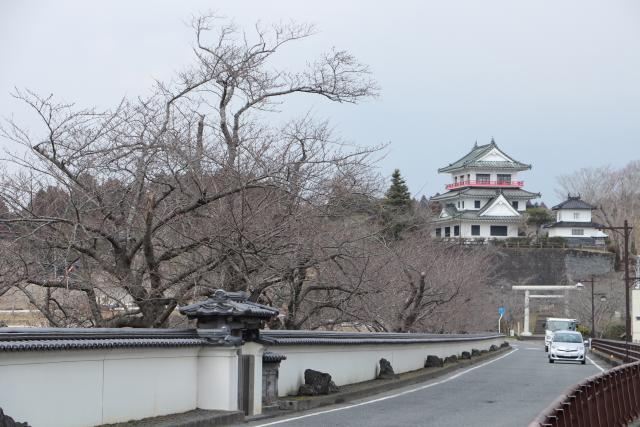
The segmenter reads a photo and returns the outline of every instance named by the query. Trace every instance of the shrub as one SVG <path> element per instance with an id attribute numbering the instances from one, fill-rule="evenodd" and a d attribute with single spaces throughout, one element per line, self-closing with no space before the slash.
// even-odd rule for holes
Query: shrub
<path id="1" fill-rule="evenodd" d="M 625 334 L 625 325 L 620 323 L 614 323 L 606 326 L 605 330 L 604 328 L 603 338 L 608 339 L 619 340 L 623 338 Z"/>
<path id="2" fill-rule="evenodd" d="M 579 332 L 583 335 L 583 337 L 591 336 L 591 330 L 587 327 L 583 325 L 578 325 L 576 329 Z"/>

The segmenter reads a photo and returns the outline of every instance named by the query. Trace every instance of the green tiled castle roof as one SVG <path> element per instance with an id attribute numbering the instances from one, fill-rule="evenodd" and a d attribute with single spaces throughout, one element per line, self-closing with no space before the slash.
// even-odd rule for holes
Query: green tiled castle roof
<path id="1" fill-rule="evenodd" d="M 450 204 L 444 205 L 443 210 L 447 213 L 448 217 L 434 219 L 433 222 L 445 222 L 455 220 L 469 220 L 487 222 L 505 222 L 518 223 L 524 220 L 522 215 L 514 216 L 502 216 L 488 215 L 484 216 L 480 215 L 485 212 L 490 206 L 493 200 L 490 200 L 481 210 L 458 210 L 454 205 Z"/>
<path id="2" fill-rule="evenodd" d="M 430 198 L 431 201 L 441 201 L 453 199 L 457 199 L 459 196 L 472 197 L 494 197 L 502 193 L 508 200 L 528 200 L 540 197 L 540 193 L 535 193 L 520 189 L 503 189 L 481 188 L 466 187 L 460 189 L 452 190 L 445 193 L 436 195 Z"/>
<path id="3" fill-rule="evenodd" d="M 451 172 L 464 168 L 491 169 L 518 170 L 530 169 L 531 165 L 525 164 L 521 162 L 511 159 L 513 161 L 484 161 L 478 160 L 495 148 L 499 149 L 493 138 L 489 144 L 481 145 L 475 145 L 471 151 L 460 159 L 453 163 L 445 167 L 438 169 L 438 173 Z"/>

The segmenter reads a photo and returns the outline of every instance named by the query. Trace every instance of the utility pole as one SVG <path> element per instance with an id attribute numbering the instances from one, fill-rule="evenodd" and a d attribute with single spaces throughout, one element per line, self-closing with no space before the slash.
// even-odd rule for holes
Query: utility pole
<path id="1" fill-rule="evenodd" d="M 629 310 L 630 294 L 630 283 L 631 279 L 629 271 L 629 240 L 631 231 L 633 228 L 628 225 L 628 221 L 626 219 L 623 226 L 611 227 L 599 227 L 602 229 L 617 231 L 622 230 L 624 239 L 624 249 L 625 279 L 624 281 L 625 285 L 625 333 L 626 351 L 625 362 L 628 362 L 628 354 L 631 329 L 631 319 Z"/>
<path id="2" fill-rule="evenodd" d="M 594 311 L 595 313 L 594 306 L 594 291 L 595 283 L 594 276 L 592 275 L 590 280 L 591 288 L 591 332 L 592 338 L 595 338 L 595 318 Z"/>

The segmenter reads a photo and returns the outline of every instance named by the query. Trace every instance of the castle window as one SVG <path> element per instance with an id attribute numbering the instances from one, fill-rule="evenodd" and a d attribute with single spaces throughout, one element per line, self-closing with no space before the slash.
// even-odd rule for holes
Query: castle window
<path id="1" fill-rule="evenodd" d="M 490 181 L 490 174 L 476 174 L 476 181 L 479 183 L 489 183 Z"/>
<path id="2" fill-rule="evenodd" d="M 475 202 L 474 200 L 474 205 L 475 209 L 480 209 L 481 203 L 481 201 L 477 200 Z"/>
<path id="3" fill-rule="evenodd" d="M 494 225 L 490 226 L 490 235 L 493 236 L 507 236 L 508 234 L 508 230 L 507 226 L 492 226 Z"/>
<path id="4" fill-rule="evenodd" d="M 578 212 L 574 212 L 573 216 L 574 218 L 574 220 L 578 220 L 580 217 L 580 213 Z"/>
<path id="5" fill-rule="evenodd" d="M 518 210 L 518 205 L 519 207 L 518 201 L 512 201 L 512 205 L 515 210 Z"/>
<path id="6" fill-rule="evenodd" d="M 450 227 L 446 227 L 444 228 L 445 232 L 445 237 L 450 237 Z"/>
<path id="7" fill-rule="evenodd" d="M 463 200 L 461 203 L 462 203 L 462 209 L 466 208 L 465 207 L 465 204 Z"/>
<path id="8" fill-rule="evenodd" d="M 454 225 L 454 236 L 459 236 L 460 234 L 460 228 L 457 224 L 455 227 Z"/>
<path id="9" fill-rule="evenodd" d="M 480 225 L 471 225 L 471 235 L 474 236 L 479 236 L 480 234 Z"/>
<path id="10" fill-rule="evenodd" d="M 583 236 L 584 234 L 584 229 L 572 229 L 572 235 L 577 236 Z"/>
<path id="11" fill-rule="evenodd" d="M 436 228 L 435 232 L 436 236 L 437 237 L 441 237 L 441 228 Z"/>
<path id="12" fill-rule="evenodd" d="M 511 182 L 511 174 L 497 174 L 497 178 L 498 184 L 510 184 Z"/>

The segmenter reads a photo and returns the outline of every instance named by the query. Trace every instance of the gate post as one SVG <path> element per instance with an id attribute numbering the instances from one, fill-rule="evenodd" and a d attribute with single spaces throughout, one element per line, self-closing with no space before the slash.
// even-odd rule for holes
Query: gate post
<path id="1" fill-rule="evenodd" d="M 251 356 L 253 359 L 253 363 L 249 365 L 252 371 L 245 373 L 251 375 L 251 381 L 247 382 L 250 384 L 250 389 L 246 391 L 249 395 L 249 400 L 248 415 L 254 415 L 262 413 L 262 402 L 263 376 L 262 369 L 263 367 L 262 358 L 264 351 L 264 346 L 255 342 L 247 342 L 242 347 L 242 356 Z"/>
<path id="2" fill-rule="evenodd" d="M 530 307 L 529 309 L 530 299 L 530 292 L 529 290 L 525 290 L 524 311 L 524 326 L 523 324 L 524 329 L 521 335 L 524 336 L 530 336 L 532 335 L 530 331 L 529 322 L 529 313 Z"/>
<path id="3" fill-rule="evenodd" d="M 266 321 L 278 315 L 278 310 L 249 300 L 249 295 L 244 292 L 228 292 L 218 289 L 207 300 L 181 307 L 178 311 L 190 319 L 197 319 L 198 333 L 205 338 L 208 330 L 216 329 L 226 331 L 227 335 L 225 339 L 228 347 L 214 349 L 205 347 L 201 350 L 198 360 L 198 407 L 204 409 L 219 409 L 236 410 L 240 407 L 248 416 L 262 413 L 262 362 L 263 346 L 252 341 L 259 339 L 259 331 Z"/>

